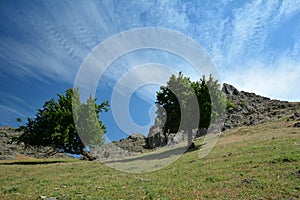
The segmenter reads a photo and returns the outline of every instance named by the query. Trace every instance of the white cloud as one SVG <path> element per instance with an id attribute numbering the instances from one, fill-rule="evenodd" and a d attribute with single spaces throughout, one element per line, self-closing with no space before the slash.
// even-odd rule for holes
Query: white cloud
<path id="1" fill-rule="evenodd" d="M 217 65 L 224 82 L 228 82 L 243 90 L 248 90 L 263 95 L 281 99 L 299 101 L 299 90 L 297 85 L 300 81 L 300 68 L 299 64 L 300 60 L 299 43 L 300 39 L 299 28 L 297 28 L 297 33 L 294 33 L 295 41 L 294 46 L 282 46 L 283 52 L 276 52 L 268 45 L 269 37 L 275 34 L 274 30 L 279 28 L 299 12 L 300 5 L 292 1 L 285 1 L 281 3 L 274 1 L 252 1 L 245 3 L 241 8 L 231 10 L 233 18 L 225 18 L 221 20 L 222 14 L 216 15 L 216 21 L 220 22 L 216 32 L 214 26 L 209 26 L 211 30 L 209 30 L 213 35 L 205 42 L 212 44 L 212 48 L 208 49 L 209 53 Z"/>
<path id="2" fill-rule="evenodd" d="M 257 93 L 257 94 L 275 99 L 278 99 L 292 101 L 300 101 L 300 88 L 297 86 L 300 81 L 300 64 L 292 64 L 287 60 L 283 60 L 275 66 L 271 68 L 261 63 L 252 63 L 253 67 L 245 68 L 239 68 L 238 70 L 234 71 L 227 72 L 225 76 L 225 81 L 234 85 L 240 90 Z"/>
<path id="3" fill-rule="evenodd" d="M 91 1 L 73 4 L 68 2 L 50 2 L 30 5 L 25 12 L 15 12 L 15 10 L 9 10 L 8 18 L 21 36 L 14 38 L 9 35 L 1 36 L 0 52 L 3 59 L 16 67 L 5 70 L 12 76 L 17 75 L 22 78 L 24 75 L 45 81 L 59 80 L 64 82 L 73 83 L 77 71 L 84 58 L 95 46 L 108 37 L 121 31 L 148 26 L 170 28 L 184 33 L 196 40 L 205 47 L 218 67 L 223 79 L 235 83 L 237 87 L 254 90 L 255 83 L 261 83 L 258 92 L 280 98 L 296 98 L 292 91 L 296 84 L 298 79 L 295 74 L 299 73 L 299 66 L 291 66 L 299 61 L 300 48 L 299 27 L 295 37 L 295 44 L 291 47 L 286 47 L 286 54 L 280 56 L 273 54 L 267 45 L 268 37 L 273 34 L 273 31 L 300 12 L 300 5 L 297 1 L 286 0 L 281 2 L 273 1 L 250 1 L 243 3 L 231 1 L 215 2 L 214 3 L 165 1 L 154 2 L 150 1 L 121 1 L 117 3 L 110 1 L 103 1 L 97 2 Z M 188 64 L 167 54 L 161 53 L 149 53 L 133 55 L 123 59 L 116 65 L 112 65 L 106 73 L 106 84 L 112 87 L 119 78 L 135 66 L 151 62 L 158 63 L 173 67 L 177 71 L 182 71 L 186 75 L 192 76 L 192 80 L 199 78 Z M 277 79 L 287 82 L 276 86 L 279 90 L 274 91 L 272 86 L 277 84 Z M 285 78 L 281 78 L 281 73 L 285 73 Z M 266 78 L 275 81 L 265 82 Z M 141 95 L 146 97 L 148 92 Z M 284 56 L 286 63 L 282 62 Z M 289 70 L 283 71 L 287 66 Z"/>

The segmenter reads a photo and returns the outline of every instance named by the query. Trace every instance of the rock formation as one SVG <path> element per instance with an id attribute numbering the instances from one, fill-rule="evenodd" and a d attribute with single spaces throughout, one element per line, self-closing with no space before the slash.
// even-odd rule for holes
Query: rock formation
<path id="1" fill-rule="evenodd" d="M 17 144 L 12 142 L 12 138 L 17 137 L 22 133 L 16 131 L 14 128 L 10 127 L 0 127 L 0 160 L 6 160 L 15 159 L 17 155 L 35 158 L 66 158 L 71 157 L 65 154 L 60 152 L 56 149 L 51 147 L 39 147 L 27 146 L 26 147 L 24 143 Z"/>
<path id="2" fill-rule="evenodd" d="M 283 116 L 288 114 L 292 114 L 296 109 L 297 105 L 286 101 L 272 100 L 269 98 L 260 96 L 253 93 L 246 92 L 242 91 L 239 91 L 231 85 L 225 83 L 222 90 L 226 95 L 229 101 L 233 103 L 234 107 L 227 108 L 224 126 L 223 130 L 225 130 L 244 125 L 253 125 L 269 121 L 272 121 L 282 117 Z"/>

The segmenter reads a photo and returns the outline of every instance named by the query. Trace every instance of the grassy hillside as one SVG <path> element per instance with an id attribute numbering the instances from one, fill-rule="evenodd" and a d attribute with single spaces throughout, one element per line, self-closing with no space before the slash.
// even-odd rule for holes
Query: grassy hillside
<path id="1" fill-rule="evenodd" d="M 287 121 L 287 117 L 276 121 L 249 127 L 242 127 L 230 130 L 223 133 L 214 149 L 205 158 L 199 159 L 198 150 L 187 152 L 175 162 L 158 171 L 143 173 L 127 173 L 118 171 L 98 162 L 91 162 L 75 160 L 38 160 L 21 157 L 17 160 L 0 162 L 0 199 L 37 199 L 41 196 L 52 197 L 59 199 L 300 199 L 300 128 L 293 128 L 294 121 Z M 196 145 L 201 146 L 201 140 L 197 140 Z"/>

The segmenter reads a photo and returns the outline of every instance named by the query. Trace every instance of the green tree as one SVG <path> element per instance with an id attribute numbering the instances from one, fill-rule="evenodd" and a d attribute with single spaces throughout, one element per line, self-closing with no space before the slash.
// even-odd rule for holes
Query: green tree
<path id="1" fill-rule="evenodd" d="M 192 115 L 193 107 L 191 102 L 194 93 L 195 98 L 196 96 L 192 87 L 190 79 L 188 77 L 184 77 L 181 71 L 178 76 L 172 75 L 167 83 L 167 86 L 161 86 L 159 91 L 157 93 L 157 103 L 165 109 L 167 117 L 165 124 L 163 128 L 164 132 L 170 132 L 174 133 L 178 132 L 179 128 L 184 130 L 188 129 L 189 125 L 190 125 L 190 121 L 185 119 L 194 117 Z M 186 116 L 182 116 L 182 114 L 189 114 Z"/>
<path id="2" fill-rule="evenodd" d="M 34 119 L 27 118 L 27 124 L 18 128 L 24 132 L 17 139 L 18 142 L 23 142 L 28 145 L 43 146 L 53 146 L 67 153 L 76 154 L 81 154 L 90 160 L 94 159 L 85 150 L 86 146 L 100 145 L 104 143 L 103 135 L 105 132 L 105 127 L 99 119 L 99 113 L 108 110 L 108 102 L 104 102 L 99 105 L 95 102 L 97 101 L 91 97 L 87 100 L 87 103 L 81 103 L 78 89 L 66 89 L 65 95 L 59 94 L 57 101 L 53 98 L 45 103 L 42 109 L 39 109 Z"/>
<path id="3" fill-rule="evenodd" d="M 166 112 L 167 117 L 164 125 L 163 130 L 166 134 L 167 132 L 171 133 L 176 133 L 180 130 L 187 132 L 188 136 L 188 145 L 192 144 L 192 129 L 197 127 L 199 116 L 197 99 L 196 94 L 192 86 L 192 83 L 188 77 L 184 77 L 181 71 L 178 76 L 172 75 L 167 83 L 167 86 L 161 86 L 159 91 L 157 93 L 157 101 L 156 103 L 163 107 Z"/>
<path id="4" fill-rule="evenodd" d="M 157 103 L 164 108 L 167 116 L 163 129 L 165 133 L 169 132 L 173 133 L 177 133 L 180 129 L 187 132 L 189 135 L 189 139 L 188 144 L 190 145 L 192 141 L 191 135 L 192 129 L 199 128 L 207 128 L 211 125 L 209 124 L 218 122 L 225 108 L 225 99 L 223 93 L 217 80 L 215 80 L 211 75 L 207 81 L 204 75 L 199 81 L 192 82 L 188 77 L 184 77 L 181 71 L 178 76 L 172 75 L 168 81 L 166 86 L 161 86 L 160 89 L 157 93 Z M 196 95 L 196 103 L 194 97 Z"/>
<path id="5" fill-rule="evenodd" d="M 210 93 L 205 76 L 203 76 L 201 80 L 192 83 L 193 88 L 197 96 L 199 108 L 200 116 L 198 127 L 194 127 L 197 128 L 208 128 L 210 124 L 211 114 L 211 107 L 212 109 L 211 102 Z"/>
<path id="6" fill-rule="evenodd" d="M 200 81 L 195 83 L 199 83 L 200 87 L 198 89 L 194 88 L 196 91 L 200 90 L 200 91 L 197 95 L 199 104 L 200 114 L 200 119 L 199 128 L 207 128 L 212 124 L 219 122 L 222 116 L 225 112 L 226 106 L 226 97 L 224 93 L 222 92 L 221 87 L 217 80 L 214 79 L 212 75 L 211 74 L 209 78 L 207 81 L 204 75 Z"/>
<path id="7" fill-rule="evenodd" d="M 225 113 L 226 109 L 226 102 L 227 98 L 223 91 L 221 90 L 221 86 L 218 81 L 219 80 L 214 79 L 212 75 L 210 75 L 209 79 L 207 82 L 207 87 L 208 87 L 211 100 L 211 120 L 210 118 L 211 123 L 219 123 Z"/>

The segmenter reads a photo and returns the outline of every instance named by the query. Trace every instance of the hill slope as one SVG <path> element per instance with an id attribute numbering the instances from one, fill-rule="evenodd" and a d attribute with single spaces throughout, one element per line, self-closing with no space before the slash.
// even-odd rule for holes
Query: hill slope
<path id="1" fill-rule="evenodd" d="M 212 151 L 205 157 L 201 159 L 198 156 L 198 150 L 187 152 L 175 162 L 160 170 L 152 172 L 138 174 L 121 172 L 108 167 L 100 162 L 90 162 L 71 160 L 48 160 L 0 161 L 0 199 L 34 199 L 40 196 L 47 197 L 54 197 L 58 199 L 177 199 L 300 199 L 300 128 L 294 126 L 300 119 L 290 114 L 274 121 L 252 126 L 243 126 L 225 131 Z M 196 146 L 201 148 L 202 140 L 196 140 Z"/>

